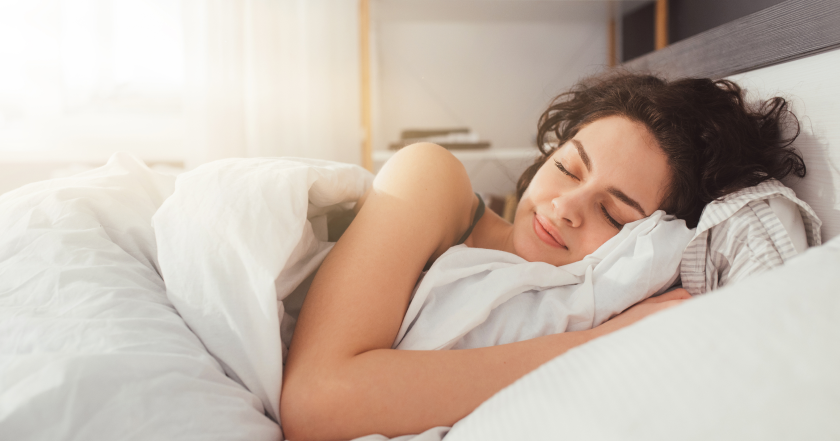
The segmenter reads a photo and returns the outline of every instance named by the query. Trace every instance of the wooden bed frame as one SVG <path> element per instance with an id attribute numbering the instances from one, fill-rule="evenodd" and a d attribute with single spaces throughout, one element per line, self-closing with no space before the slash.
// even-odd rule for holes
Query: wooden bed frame
<path id="1" fill-rule="evenodd" d="M 799 197 L 809 203 L 823 222 L 822 232 L 823 242 L 840 234 L 840 79 L 840 3 L 836 0 L 789 0 L 782 3 L 705 32 L 624 64 L 623 68 L 637 72 L 650 72 L 667 78 L 696 77 L 726 78 L 735 81 L 747 90 L 749 100 L 765 99 L 774 96 L 781 96 L 791 101 L 793 113 L 799 118 L 802 132 L 794 144 L 806 161 L 807 175 L 802 179 L 788 179 L 786 184 L 793 188 Z"/>

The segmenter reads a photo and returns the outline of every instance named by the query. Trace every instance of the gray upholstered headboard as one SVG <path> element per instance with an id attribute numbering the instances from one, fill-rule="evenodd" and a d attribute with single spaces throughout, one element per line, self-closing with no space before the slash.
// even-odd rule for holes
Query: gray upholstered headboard
<path id="1" fill-rule="evenodd" d="M 807 177 L 790 179 L 785 183 L 794 189 L 799 197 L 811 205 L 823 222 L 822 233 L 824 241 L 840 234 L 840 3 L 836 0 L 789 0 L 775 6 L 674 44 L 664 49 L 626 63 L 623 67 L 635 71 L 648 71 L 671 78 L 692 76 L 733 79 L 747 90 L 749 99 L 763 99 L 780 95 L 792 102 L 792 110 L 799 118 L 802 132 L 794 144 L 804 157 L 807 168 Z"/>

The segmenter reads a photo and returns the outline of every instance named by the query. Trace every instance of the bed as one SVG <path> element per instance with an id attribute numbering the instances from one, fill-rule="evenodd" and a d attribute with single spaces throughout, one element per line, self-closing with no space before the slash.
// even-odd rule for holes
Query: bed
<path id="1" fill-rule="evenodd" d="M 92 439 L 280 439 L 277 411 L 284 341 L 265 329 L 283 329 L 285 314 L 300 305 L 276 302 L 274 292 L 293 295 L 313 267 L 290 267 L 283 262 L 322 255 L 330 249 L 305 238 L 323 236 L 326 220 L 306 224 L 337 206 L 346 206 L 368 185 L 371 177 L 358 169 L 312 161 L 284 164 L 297 177 L 266 192 L 267 187 L 235 178 L 244 172 L 268 182 L 278 182 L 270 159 L 218 163 L 205 174 L 179 181 L 152 171 L 131 157 L 118 154 L 103 168 L 61 180 L 36 183 L 0 198 L 0 438 L 17 440 Z M 840 84 L 834 79 L 840 64 L 840 6 L 831 0 L 789 1 L 679 43 L 624 66 L 674 77 L 690 75 L 735 78 L 756 98 L 781 94 L 791 99 L 803 129 L 796 144 L 809 168 L 805 179 L 786 182 L 822 218 L 822 244 L 773 271 L 718 290 L 560 356 L 507 387 L 451 428 L 436 428 L 403 440 L 516 439 L 746 439 L 840 438 L 840 295 L 840 238 L 840 106 Z M 306 182 L 309 199 L 295 199 L 293 210 L 268 204 L 262 209 L 283 221 L 256 236 L 250 221 L 258 216 L 238 216 L 238 224 L 200 216 L 176 228 L 159 221 L 175 209 L 188 213 L 209 208 L 207 202 L 172 199 L 177 188 L 209 189 L 239 185 L 270 202 L 295 190 L 294 182 Z M 242 251 L 273 241 L 286 244 L 287 256 Z M 267 291 L 272 296 L 232 302 L 225 290 Z M 209 226 L 220 236 L 190 242 L 190 233 Z M 234 194 L 227 203 L 234 207 L 243 199 Z M 234 235 L 238 242 L 218 245 Z"/>

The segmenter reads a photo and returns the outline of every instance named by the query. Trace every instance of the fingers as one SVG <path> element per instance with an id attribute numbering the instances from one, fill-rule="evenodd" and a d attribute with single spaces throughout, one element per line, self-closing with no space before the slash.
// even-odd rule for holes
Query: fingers
<path id="1" fill-rule="evenodd" d="M 652 303 L 642 307 L 643 308 L 639 311 L 643 317 L 677 306 L 686 301 L 686 299 L 672 299 L 674 300 L 669 300 Z"/>
<path id="2" fill-rule="evenodd" d="M 691 295 L 685 289 L 679 288 L 656 297 L 652 297 L 644 301 L 644 303 L 658 303 L 681 299 L 690 299 Z"/>
<path id="3" fill-rule="evenodd" d="M 612 332 L 636 322 L 650 315 L 681 304 L 688 299 L 676 297 L 685 297 L 687 293 L 678 293 L 674 294 L 668 293 L 667 297 L 664 295 L 657 298 L 652 298 L 642 302 L 614 317 L 600 325 L 596 329 L 600 330 L 601 335 Z"/>
<path id="4" fill-rule="evenodd" d="M 678 288 L 663 295 L 670 295 L 669 299 L 691 299 L 692 297 L 690 293 L 686 290 L 682 288 Z"/>
<path id="5" fill-rule="evenodd" d="M 688 299 L 676 299 L 672 300 L 661 302 L 657 305 L 660 309 L 661 310 L 670 308 L 681 304 L 687 300 Z"/>

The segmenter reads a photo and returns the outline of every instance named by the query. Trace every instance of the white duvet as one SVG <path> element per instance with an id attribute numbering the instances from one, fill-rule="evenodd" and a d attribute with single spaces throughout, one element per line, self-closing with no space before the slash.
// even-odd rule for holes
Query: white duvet
<path id="1" fill-rule="evenodd" d="M 294 323 L 283 301 L 316 267 L 331 246 L 323 241 L 323 214 L 334 209 L 348 209 L 370 184 L 372 176 L 358 167 L 321 161 L 262 159 L 219 161 L 179 177 L 173 194 L 173 178 L 153 173 L 132 157 L 117 155 L 104 167 L 72 178 L 35 184 L 0 197 L 0 434 L 3 439 L 277 439 L 282 435 L 277 420 L 284 347 Z M 736 346 L 740 340 L 761 346 L 761 326 L 778 326 L 771 320 L 776 303 L 787 306 L 785 293 L 772 295 L 761 316 L 749 321 L 758 331 L 730 338 L 724 326 L 707 327 L 705 332 L 674 325 L 668 313 L 560 357 L 500 393 L 453 429 L 450 438 L 552 438 L 568 426 L 570 434 L 585 434 L 587 421 L 601 421 L 599 401 L 573 384 L 594 384 L 593 396 L 611 400 L 610 415 L 639 411 L 632 404 L 646 399 L 660 415 L 677 410 L 656 400 L 675 398 L 668 392 L 679 375 L 660 375 L 645 391 L 620 382 L 649 376 L 650 364 L 686 368 L 664 352 L 647 350 L 644 342 L 652 335 L 667 349 L 690 337 L 705 380 L 680 389 L 701 388 L 699 406 L 714 415 L 716 383 L 733 387 L 725 372 L 743 372 L 737 365 L 742 358 L 751 367 L 756 357 L 717 357 L 715 348 Z M 422 338 L 423 317 L 436 317 L 431 299 L 445 299 L 450 291 L 441 275 L 475 277 L 489 282 L 484 254 L 472 255 L 430 271 L 418 287 L 400 338 L 415 345 L 443 346 L 474 341 L 483 323 L 492 323 L 495 331 L 522 327 L 493 317 L 513 317 L 536 304 L 501 314 L 511 292 L 540 292 L 573 285 L 585 290 L 558 297 L 568 319 L 562 326 L 590 326 L 610 314 L 597 315 L 597 276 L 593 288 L 585 282 L 609 256 L 603 256 L 578 275 L 562 274 L 546 285 L 528 284 L 495 292 L 495 300 L 468 314 L 453 316 L 472 320 L 470 325 L 447 326 Z M 790 355 L 838 369 L 837 345 L 826 346 L 826 339 L 837 337 L 837 326 L 824 325 L 810 343 L 823 352 L 807 352 L 798 339 L 774 340 L 768 379 L 785 383 L 774 369 Z M 811 319 L 814 308 L 837 311 L 836 296 L 822 295 L 831 275 L 809 274 L 808 308 L 794 308 L 782 314 L 787 324 Z M 613 436 L 630 426 L 639 440 L 653 434 L 679 438 L 676 425 L 625 426 L 621 418 L 597 433 Z M 691 302 L 673 313 L 702 324 L 710 311 Z M 635 240 L 622 257 L 644 256 L 643 240 Z M 416 439 L 441 439 L 448 429 L 434 428 Z M 745 299 L 735 311 L 718 301 L 723 318 L 741 313 Z M 838 381 L 817 377 L 834 398 Z M 510 407 L 522 400 L 545 404 L 548 408 Z M 833 412 L 837 401 L 815 398 L 814 402 Z M 826 254 L 819 262 L 840 263 L 836 252 Z M 757 376 L 741 390 L 768 384 Z M 613 380 L 604 392 L 596 387 L 601 377 Z M 668 284 L 672 277 L 666 271 L 651 278 Z M 528 265 L 511 259 L 497 269 Z M 635 228 L 636 236 L 651 236 L 653 229 Z M 640 342 L 626 341 L 633 332 L 645 334 Z M 501 338 L 514 339 L 530 337 L 518 331 Z M 472 250 L 457 246 L 448 257 Z M 502 341 L 484 336 L 477 345 Z M 567 410 L 559 421 L 553 407 Z M 537 326 L 528 333 L 546 332 L 548 328 Z M 822 412 L 811 419 L 823 425 Z M 671 351 L 684 357 L 687 348 Z M 761 422 L 771 428 L 778 420 Z M 617 258 L 610 266 L 622 269 Z"/>
<path id="2" fill-rule="evenodd" d="M 160 274 L 151 218 L 164 199 L 173 192 L 174 178 L 151 172 L 144 164 L 126 155 L 115 155 L 104 167 L 70 178 L 33 184 L 0 196 L 0 440 L 231 440 L 276 440 L 281 436 L 278 426 L 265 416 L 261 400 L 228 377 L 171 305 Z"/>
<path id="3" fill-rule="evenodd" d="M 284 347 L 280 326 L 285 316 L 283 300 L 318 266 L 332 245 L 318 240 L 308 217 L 319 218 L 332 209 L 349 208 L 371 185 L 372 175 L 358 166 L 316 160 L 248 159 L 232 159 L 213 162 L 179 177 L 174 194 L 168 198 L 153 218 L 162 276 L 166 282 L 167 294 L 183 319 L 227 373 L 260 398 L 267 414 L 278 421 Z"/>

